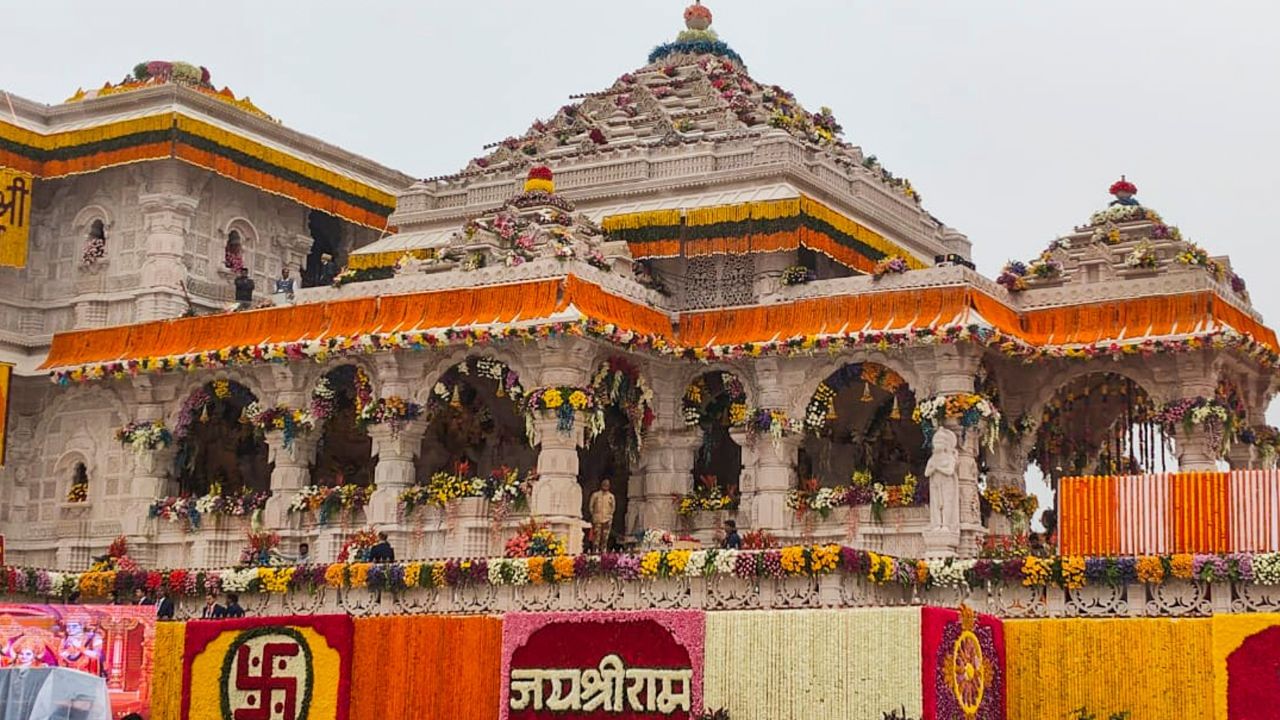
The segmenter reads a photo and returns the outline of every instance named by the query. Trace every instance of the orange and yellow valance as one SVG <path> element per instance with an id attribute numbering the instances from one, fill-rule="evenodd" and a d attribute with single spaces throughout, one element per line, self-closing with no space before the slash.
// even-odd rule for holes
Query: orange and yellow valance
<path id="1" fill-rule="evenodd" d="M 304 205 L 365 226 L 382 229 L 396 202 L 391 194 L 363 182 L 177 112 L 166 112 L 150 116 L 118 121 L 79 130 L 42 134 L 0 120 L 0 164 L 46 179 L 97 171 L 109 167 L 151 160 L 177 158 L 245 184 L 295 200 Z"/>
<path id="2" fill-rule="evenodd" d="M 842 215 L 816 200 L 803 196 L 796 198 L 697 208 L 685 211 L 668 209 L 624 214 L 606 217 L 603 222 L 604 229 L 616 238 L 626 240 L 634 257 L 641 259 L 681 256 L 692 257 L 710 255 L 779 252 L 803 248 L 822 253 L 848 267 L 867 273 L 872 271 L 877 261 L 891 255 L 903 256 L 912 268 L 925 267 L 914 255 L 873 230 Z"/>

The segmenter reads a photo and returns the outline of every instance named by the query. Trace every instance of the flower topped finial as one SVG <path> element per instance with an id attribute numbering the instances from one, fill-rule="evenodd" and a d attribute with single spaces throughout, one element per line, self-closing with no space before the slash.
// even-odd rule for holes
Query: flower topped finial
<path id="1" fill-rule="evenodd" d="M 694 4 L 687 7 L 684 12 L 684 17 L 686 26 L 689 30 L 700 31 L 705 31 L 711 26 L 713 17 L 711 11 L 706 7 L 702 5 L 700 0 L 695 0 Z"/>
<path id="2" fill-rule="evenodd" d="M 1109 192 L 1117 198 L 1112 204 L 1131 205 L 1137 205 L 1138 203 L 1134 197 L 1137 191 L 1137 186 L 1127 180 L 1123 174 L 1120 179 L 1111 185 Z"/>
<path id="3" fill-rule="evenodd" d="M 528 173 L 524 186 L 524 192 L 539 192 L 554 193 L 555 189 L 552 170 L 546 166 L 542 165 L 538 165 L 531 168 Z"/>

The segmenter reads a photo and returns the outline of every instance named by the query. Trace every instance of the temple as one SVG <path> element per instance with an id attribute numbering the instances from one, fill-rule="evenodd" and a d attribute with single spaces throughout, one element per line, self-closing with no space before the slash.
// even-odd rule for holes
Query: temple
<path id="1" fill-rule="evenodd" d="M 13 98 L 13 115 L 0 118 L 0 163 L 32 181 L 0 189 L 31 204 L 27 241 L 0 270 L 0 358 L 14 363 L 0 504 L 5 563 L 56 574 L 45 593 L 85 591 L 85 578 L 128 568 L 194 568 L 257 597 L 258 611 L 351 613 L 690 607 L 741 609 L 913 604 L 1013 574 L 1017 589 L 966 600 L 995 615 L 1209 614 L 1280 607 L 1280 600 L 1204 595 L 1169 561 L 1159 575 L 1188 581 L 1183 595 L 1133 595 L 1145 578 L 1136 555 L 1279 551 L 1275 463 L 1280 434 L 1264 424 L 1280 348 L 1228 259 L 1210 254 L 1138 197 L 1136 184 L 1122 177 L 1034 260 L 1009 262 L 993 280 L 974 269 L 969 238 L 928 212 L 917 189 L 849 139 L 830 109 L 808 110 L 787 90 L 752 78 L 743 59 L 710 29 L 711 11 L 695 3 L 677 40 L 655 48 L 645 64 L 486 149 L 459 172 L 420 181 L 289 129 L 186 62 L 143 62 L 124 80 L 50 106 Z M 682 577 L 689 554 L 722 544 L 730 520 L 749 550 L 838 547 L 829 567 L 804 554 L 806 588 L 655 590 L 499 596 L 468 591 L 470 560 L 488 558 L 487 582 L 522 587 L 532 572 L 510 558 L 579 557 L 580 565 L 545 564 L 551 587 L 593 567 L 584 552 L 685 553 L 679 565 L 636 566 L 639 577 Z M 1128 555 L 1116 593 L 1081 598 L 1073 561 Z M 363 559 L 382 531 L 413 574 L 369 581 Z M 354 594 L 372 582 L 380 588 L 459 587 L 450 598 Z M 1035 464 L 1057 499 L 1042 515 L 1024 482 Z M 294 582 L 340 590 L 306 599 L 271 597 Z M 290 560 L 323 566 L 310 580 L 273 574 Z M 613 517 L 594 517 L 592 495 L 610 480 Z M 886 586 L 860 594 L 852 580 L 821 580 L 838 569 Z M 194 617 L 200 593 L 161 582 Z"/>

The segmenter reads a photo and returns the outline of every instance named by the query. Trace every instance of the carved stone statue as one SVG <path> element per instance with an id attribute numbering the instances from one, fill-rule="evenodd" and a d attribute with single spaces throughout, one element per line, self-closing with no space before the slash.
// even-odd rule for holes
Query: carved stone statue
<path id="1" fill-rule="evenodd" d="M 957 437 L 954 432 L 946 428 L 938 428 L 933 437 L 931 454 L 925 469 L 925 474 L 929 481 L 930 495 L 931 529 L 936 530 L 958 531 L 960 526 L 958 463 Z"/>

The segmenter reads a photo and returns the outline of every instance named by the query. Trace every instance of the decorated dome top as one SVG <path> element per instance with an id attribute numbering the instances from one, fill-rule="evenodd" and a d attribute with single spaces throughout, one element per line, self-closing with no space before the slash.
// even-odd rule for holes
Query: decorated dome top
<path id="1" fill-rule="evenodd" d="M 1160 214 L 1140 204 L 1136 197 L 1138 187 L 1123 175 L 1107 189 L 1114 198 L 1107 207 L 1092 214 L 1087 224 L 1076 228 L 1072 233 L 1056 239 L 1036 258 L 1028 262 L 1012 260 L 1005 265 L 996 281 L 1011 291 L 1021 291 L 1040 283 L 1057 283 L 1069 276 L 1082 259 L 1094 262 L 1099 258 L 1110 260 L 1116 270 L 1140 274 L 1182 267 L 1202 268 L 1246 303 L 1249 299 L 1245 282 L 1225 261 L 1211 256 L 1207 251 L 1184 237 L 1179 228 L 1165 223 Z"/>
<path id="2" fill-rule="evenodd" d="M 861 167 L 897 192 L 918 203 L 920 197 L 909 181 L 885 170 L 880 163 L 843 139 L 843 129 L 831 109 L 824 107 L 813 113 L 802 106 L 792 93 L 779 86 L 757 82 L 748 73 L 739 56 L 711 30 L 712 12 L 698 1 L 684 10 L 685 28 L 674 41 L 654 49 L 646 66 L 620 76 L 608 89 L 579 96 L 581 101 L 563 106 L 548 120 L 536 120 L 523 135 L 506 139 L 487 147 L 488 153 L 472 160 L 462 174 L 522 174 L 528 167 L 624 148 L 690 145 L 763 136 L 781 130 L 832 156 L 838 164 Z"/>
<path id="3" fill-rule="evenodd" d="M 72 103 L 119 94 L 161 85 L 172 84 L 184 86 L 264 119 L 273 119 L 251 102 L 248 97 L 239 98 L 228 88 L 216 89 L 211 83 L 211 74 L 207 68 L 180 61 L 153 61 L 139 63 L 118 84 L 106 83 L 100 88 L 92 90 L 80 89 L 65 102 Z"/>

